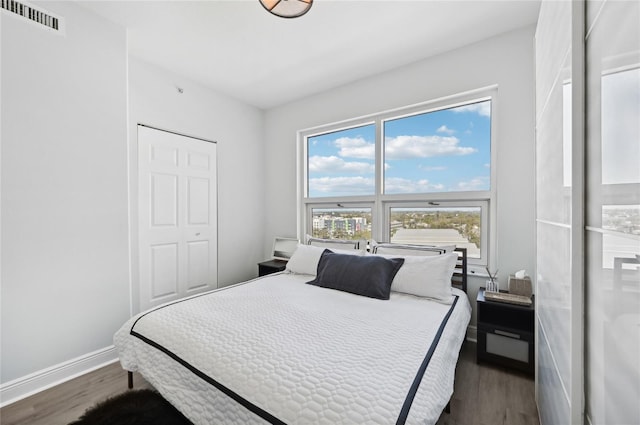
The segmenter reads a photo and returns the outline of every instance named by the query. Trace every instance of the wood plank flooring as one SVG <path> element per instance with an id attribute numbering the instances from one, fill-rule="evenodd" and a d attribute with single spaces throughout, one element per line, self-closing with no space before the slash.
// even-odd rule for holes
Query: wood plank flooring
<path id="1" fill-rule="evenodd" d="M 462 348 L 459 361 L 457 366 L 450 414 L 443 413 L 436 425 L 540 425 L 535 400 L 534 380 L 526 375 L 506 369 L 486 364 L 476 364 L 476 343 L 465 342 Z"/>
<path id="2" fill-rule="evenodd" d="M 476 344 L 465 342 L 462 349 L 456 373 L 454 393 L 451 402 L 451 414 L 443 413 L 436 425 L 540 425 L 534 398 L 534 380 L 526 376 L 500 368 L 487 365 L 477 365 L 475 360 Z M 127 376 L 118 363 L 110 365 L 0 409 L 0 425 L 65 425 L 81 416 L 86 410 L 98 402 L 127 390 Z M 134 389 L 150 388 L 149 384 L 140 376 L 136 374 L 134 378 Z"/>
<path id="3" fill-rule="evenodd" d="M 127 390 L 127 373 L 121 368 L 120 363 L 117 362 L 64 383 L 52 388 L 24 399 L 0 409 L 0 425 L 65 425 L 77 419 L 89 408 L 97 403 Z M 152 387 L 139 375 L 134 373 L 134 388 L 139 389 Z"/>

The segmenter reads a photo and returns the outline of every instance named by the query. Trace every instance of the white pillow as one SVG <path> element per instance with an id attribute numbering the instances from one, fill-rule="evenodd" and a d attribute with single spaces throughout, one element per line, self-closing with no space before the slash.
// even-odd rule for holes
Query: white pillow
<path id="1" fill-rule="evenodd" d="M 404 263 L 395 276 L 391 288 L 392 291 L 430 298 L 448 304 L 452 303 L 454 298 L 451 289 L 452 284 L 451 280 L 458 257 L 457 253 L 447 253 L 449 254 L 422 256 L 406 256 L 371 254 L 369 255 L 379 255 L 386 258 L 404 258 Z"/>
<path id="2" fill-rule="evenodd" d="M 316 275 L 317 271 L 318 263 L 322 254 L 326 248 L 310 245 L 299 244 L 287 263 L 286 268 L 287 271 L 298 274 Z M 332 252 L 336 253 L 354 255 L 363 255 L 363 252 L 359 250 L 352 250 L 330 249 Z"/>

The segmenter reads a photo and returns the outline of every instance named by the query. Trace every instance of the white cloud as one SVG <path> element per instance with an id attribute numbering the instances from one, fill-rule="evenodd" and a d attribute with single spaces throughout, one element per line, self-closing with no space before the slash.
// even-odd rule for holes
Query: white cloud
<path id="1" fill-rule="evenodd" d="M 325 177 L 309 179 L 309 190 L 311 194 L 337 195 L 346 194 L 371 194 L 374 192 L 375 182 L 373 178 L 367 178 L 360 176 L 355 176 L 353 177 Z"/>
<path id="2" fill-rule="evenodd" d="M 470 180 L 458 182 L 456 186 L 456 190 L 463 191 L 490 190 L 490 182 L 488 176 L 482 176 L 480 177 L 476 177 Z"/>
<path id="3" fill-rule="evenodd" d="M 483 102 L 481 102 L 463 106 L 452 109 L 452 111 L 458 113 L 467 112 L 471 112 L 479 114 L 480 116 L 489 117 L 491 116 L 491 104 L 488 100 Z"/>
<path id="4" fill-rule="evenodd" d="M 334 144 L 339 148 L 338 156 L 345 157 L 367 159 L 375 159 L 375 147 L 374 143 L 367 142 L 364 138 L 360 137 L 354 138 L 343 137 L 335 140 Z"/>
<path id="5" fill-rule="evenodd" d="M 419 180 L 411 180 L 397 177 L 385 179 L 385 193 L 420 193 L 435 192 L 444 190 L 444 185 L 432 183 L 425 179 Z"/>
<path id="6" fill-rule="evenodd" d="M 460 140 L 451 136 L 445 137 L 434 135 L 436 136 L 400 136 L 393 138 L 388 138 L 385 142 L 385 157 L 388 159 L 404 159 L 434 157 L 436 156 L 467 155 L 477 152 L 476 148 L 458 146 Z"/>
<path id="7" fill-rule="evenodd" d="M 367 174 L 374 173 L 375 169 L 374 165 L 366 162 L 356 162 L 346 161 L 336 156 L 313 156 L 309 158 L 309 172 L 328 173 L 344 173 Z"/>
<path id="8" fill-rule="evenodd" d="M 436 131 L 439 133 L 444 133 L 450 135 L 454 134 L 456 130 L 450 129 L 445 125 L 441 125 Z"/>

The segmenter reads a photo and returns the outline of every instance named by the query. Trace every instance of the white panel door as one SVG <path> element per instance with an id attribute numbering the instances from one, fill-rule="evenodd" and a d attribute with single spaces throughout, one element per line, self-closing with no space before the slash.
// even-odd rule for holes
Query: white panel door
<path id="1" fill-rule="evenodd" d="M 158 304 L 217 287 L 217 228 L 216 205 L 216 144 L 197 139 L 139 125 L 138 130 L 139 208 L 139 235 L 140 309 L 144 310 Z"/>

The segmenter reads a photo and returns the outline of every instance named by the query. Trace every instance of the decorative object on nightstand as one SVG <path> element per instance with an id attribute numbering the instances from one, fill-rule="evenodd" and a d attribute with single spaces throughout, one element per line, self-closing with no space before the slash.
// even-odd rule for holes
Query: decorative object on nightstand
<path id="1" fill-rule="evenodd" d="M 527 297 L 531 297 L 532 293 L 532 285 L 530 277 L 526 275 L 525 270 L 521 270 L 510 276 L 509 277 L 508 289 L 510 294 L 514 294 L 523 296 Z"/>
<path id="2" fill-rule="evenodd" d="M 520 305 L 512 303 L 491 301 L 486 295 L 485 288 L 480 288 L 477 297 L 477 323 L 478 331 L 477 358 L 478 362 L 484 361 L 519 370 L 532 375 L 534 374 L 534 297 L 530 297 L 531 305 Z"/>
<path id="3" fill-rule="evenodd" d="M 499 284 L 497 279 L 498 269 L 493 275 L 490 271 L 488 267 L 485 267 L 486 270 L 490 279 L 486 281 L 486 291 L 499 292 Z"/>

